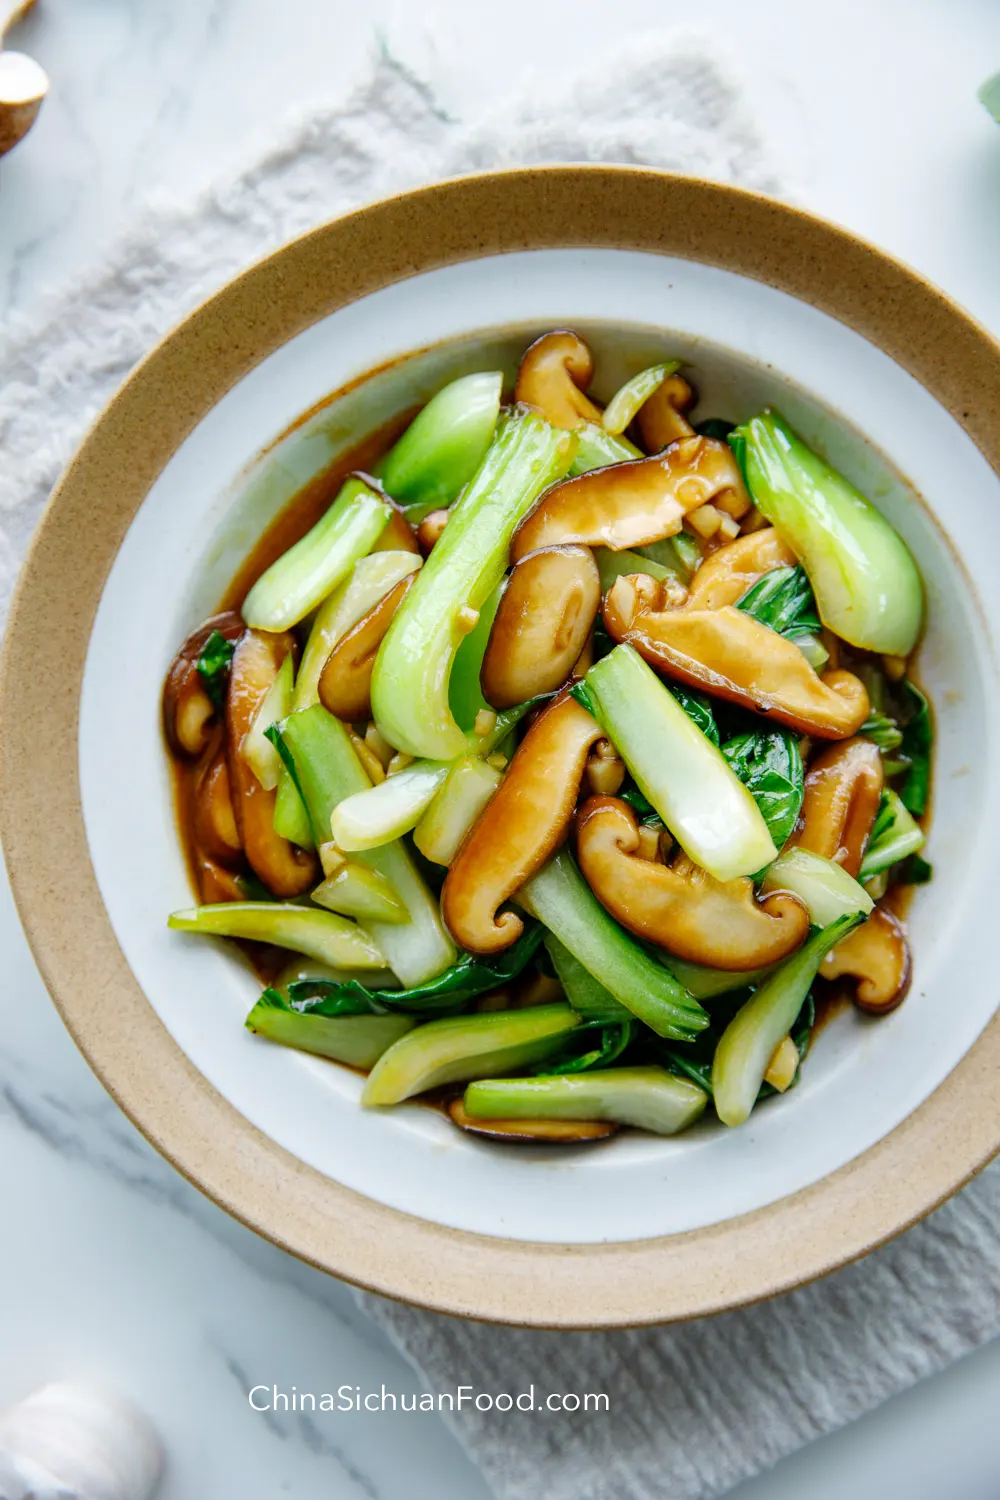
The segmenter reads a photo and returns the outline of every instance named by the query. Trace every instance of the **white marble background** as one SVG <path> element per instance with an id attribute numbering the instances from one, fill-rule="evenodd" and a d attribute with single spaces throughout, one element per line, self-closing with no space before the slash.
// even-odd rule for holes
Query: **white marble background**
<path id="1" fill-rule="evenodd" d="M 0 914 L 0 1405 L 55 1374 L 98 1373 L 131 1393 L 155 1416 L 171 1455 L 163 1500 L 369 1497 L 373 1500 L 486 1500 L 482 1483 L 437 1417 L 403 1415 L 257 1416 L 246 1405 L 246 1385 L 258 1381 L 327 1390 L 344 1383 L 411 1391 L 415 1377 L 355 1308 L 348 1289 L 296 1263 L 227 1219 L 149 1150 L 88 1073 L 44 994 L 3 883 Z M 343 93 L 379 40 L 431 78 L 449 113 L 469 118 L 532 76 L 541 97 L 549 78 L 596 58 L 609 37 L 665 24 L 663 0 L 506 0 L 502 8 L 466 0 L 374 0 L 282 0 L 41 0 L 37 13 L 11 39 L 50 70 L 54 92 L 29 140 L 0 164 L 0 319 L 34 315 L 50 289 L 91 262 L 149 190 L 183 196 L 248 153 L 290 112 Z M 682 18 L 716 30 L 748 78 L 750 93 L 798 199 L 880 242 L 933 277 L 1000 335 L 1000 133 L 974 101 L 976 84 L 1000 65 L 1000 4 L 989 0 L 706 0 Z M 996 1500 L 1000 1487 L 995 1411 L 1000 1393 L 1000 1346 L 991 1346 L 738 1491 L 739 1500 L 963 1496 L 965 1500 Z"/>

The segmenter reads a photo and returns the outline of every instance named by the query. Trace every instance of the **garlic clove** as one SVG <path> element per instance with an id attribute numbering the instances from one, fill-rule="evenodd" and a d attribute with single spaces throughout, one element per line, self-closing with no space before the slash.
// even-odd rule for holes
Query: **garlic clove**
<path id="1" fill-rule="evenodd" d="M 91 1381 L 61 1381 L 48 1384 L 0 1414 L 0 1452 L 49 1473 L 77 1500 L 150 1500 L 162 1472 L 163 1456 L 159 1439 L 145 1415 L 118 1393 Z"/>
<path id="2" fill-rule="evenodd" d="M 35 61 L 24 54 L 11 51 L 0 51 L 0 156 L 11 150 L 27 133 L 33 124 L 49 87 L 48 75 Z"/>

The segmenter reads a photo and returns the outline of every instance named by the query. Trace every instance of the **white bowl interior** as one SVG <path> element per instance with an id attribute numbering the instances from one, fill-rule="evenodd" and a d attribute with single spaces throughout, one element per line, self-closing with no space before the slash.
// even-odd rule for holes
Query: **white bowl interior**
<path id="1" fill-rule="evenodd" d="M 193 1063 L 238 1110 L 286 1149 L 331 1177 L 386 1204 L 453 1227 L 525 1240 L 578 1242 L 626 1240 L 695 1229 L 768 1204 L 817 1180 L 876 1143 L 927 1097 L 969 1048 L 994 1011 L 989 873 L 999 793 L 983 771 L 997 756 L 997 620 L 989 568 L 1000 547 L 1000 482 L 957 423 L 912 377 L 860 336 L 806 304 L 739 275 L 676 259 L 607 250 L 530 252 L 447 267 L 407 280 L 345 307 L 284 345 L 221 399 L 176 453 L 148 494 L 115 559 L 94 625 L 85 671 L 80 728 L 80 765 L 84 815 L 97 877 L 118 941 L 153 1007 Z M 241 1026 L 260 985 L 229 947 L 168 932 L 166 914 L 192 901 L 173 810 L 158 711 L 162 676 L 185 632 L 212 610 L 261 529 L 297 489 L 358 436 L 465 370 L 502 367 L 511 373 L 527 340 L 546 328 L 570 325 L 584 333 L 596 353 L 600 395 L 655 358 L 676 354 L 691 365 L 703 414 L 739 418 L 772 401 L 885 511 L 913 548 L 927 585 L 930 620 L 919 668 L 937 717 L 933 826 L 928 851 L 936 875 L 910 908 L 916 979 L 904 1007 L 876 1023 L 846 1012 L 822 1031 L 795 1091 L 762 1107 L 736 1132 L 707 1122 L 675 1141 L 625 1134 L 595 1149 L 500 1148 L 460 1134 L 435 1112 L 416 1104 L 380 1114 L 359 1109 L 360 1079 L 348 1070 L 261 1042 Z M 329 392 L 394 359 L 395 363 L 275 440 Z"/>

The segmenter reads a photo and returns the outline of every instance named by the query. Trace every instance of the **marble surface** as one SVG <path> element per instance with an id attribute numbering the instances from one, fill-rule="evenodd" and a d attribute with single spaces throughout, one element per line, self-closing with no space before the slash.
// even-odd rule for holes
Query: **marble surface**
<path id="1" fill-rule="evenodd" d="M 170 1450 L 164 1500 L 203 1495 L 260 1500 L 368 1496 L 375 1500 L 485 1500 L 486 1489 L 438 1417 L 418 1414 L 256 1415 L 246 1403 L 247 1386 L 258 1381 L 303 1389 L 416 1389 L 414 1375 L 356 1308 L 349 1290 L 288 1258 L 222 1215 L 148 1149 L 87 1071 L 44 994 L 4 885 L 0 893 L 0 1405 L 53 1375 L 98 1374 L 130 1392 L 154 1415 Z M 431 79 L 444 109 L 467 118 L 490 106 L 530 77 L 541 98 L 548 78 L 599 56 L 610 13 L 601 0 L 576 0 L 571 26 L 561 0 L 508 0 L 502 11 L 470 0 L 404 0 L 285 0 L 281 8 L 251 0 L 45 0 L 11 39 L 50 70 L 54 91 L 34 132 L 0 167 L 0 318 L 32 318 L 55 285 L 86 267 L 150 191 L 183 196 L 249 153 L 289 114 L 348 89 L 369 47 L 382 44 Z M 974 101 L 977 83 L 1000 65 L 1000 10 L 993 0 L 755 0 L 702 0 L 697 24 L 716 28 L 740 68 L 797 199 L 880 242 L 933 277 L 1000 335 L 1000 133 Z M 992 1346 L 735 1492 L 743 1500 L 827 1499 L 905 1493 L 913 1500 L 954 1493 L 976 1500 L 1000 1493 L 994 1411 L 1000 1391 L 1000 1347 Z M 616 29 L 638 32 L 664 23 L 661 0 L 622 0 L 613 13 Z"/>

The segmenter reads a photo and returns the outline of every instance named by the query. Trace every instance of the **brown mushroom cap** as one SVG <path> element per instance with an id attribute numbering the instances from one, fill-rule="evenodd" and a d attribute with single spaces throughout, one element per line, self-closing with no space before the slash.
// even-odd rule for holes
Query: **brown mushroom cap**
<path id="1" fill-rule="evenodd" d="M 216 631 L 230 641 L 236 641 L 245 628 L 242 619 L 237 611 L 228 611 L 210 618 L 189 635 L 176 655 L 165 679 L 162 702 L 164 728 L 171 751 L 185 758 L 197 758 L 207 749 L 216 720 L 215 708 L 204 687 L 197 665 L 209 637 Z"/>
<path id="2" fill-rule="evenodd" d="M 800 732 L 828 739 L 842 739 L 857 733 L 869 712 L 869 698 L 861 680 L 848 671 L 828 670 L 820 678 L 794 643 L 731 605 L 714 610 L 662 609 L 657 585 L 644 574 L 619 578 L 604 599 L 603 619 L 614 640 L 631 643 L 643 658 L 667 676 L 764 714 Z"/>
<path id="3" fill-rule="evenodd" d="M 459 1096 L 448 1103 L 448 1113 L 453 1123 L 468 1133 L 501 1140 L 546 1143 L 565 1143 L 570 1144 L 605 1139 L 620 1129 L 616 1123 L 604 1121 L 593 1121 L 505 1119 L 483 1119 L 467 1114 L 463 1098 Z"/>
<path id="4" fill-rule="evenodd" d="M 909 947 L 903 926 L 892 912 L 878 905 L 867 920 L 853 931 L 826 956 L 820 968 L 821 977 L 832 980 L 844 976 L 856 977 L 858 981 L 855 1002 L 858 1008 L 873 1015 L 883 1015 L 896 1008 L 905 998 L 911 981 L 912 969 Z"/>
<path id="5" fill-rule="evenodd" d="M 318 859 L 279 836 L 272 825 L 276 792 L 264 790 L 242 754 L 243 741 L 253 725 L 265 695 L 272 686 L 284 658 L 297 647 L 291 632 L 270 633 L 249 629 L 240 637 L 232 660 L 227 708 L 229 782 L 233 809 L 246 857 L 256 874 L 275 895 L 283 899 L 300 895 L 319 881 Z"/>
<path id="6" fill-rule="evenodd" d="M 222 733 L 217 733 L 218 747 L 198 770 L 193 787 L 193 807 L 192 830 L 197 847 L 214 861 L 225 866 L 238 867 L 242 862 L 242 845 L 230 795 L 227 756 Z"/>
<path id="7" fill-rule="evenodd" d="M 600 605 L 601 591 L 598 568 L 588 547 L 560 545 L 528 554 L 514 567 L 494 618 L 480 676 L 483 695 L 494 708 L 504 709 L 553 691 L 567 681 L 586 644 Z"/>
<path id="8" fill-rule="evenodd" d="M 882 759 L 878 748 L 868 739 L 852 738 L 829 747 L 813 760 L 806 775 L 799 829 L 791 841 L 802 848 L 837 862 L 853 877 L 857 876 L 878 811 L 883 787 Z"/>
<path id="9" fill-rule="evenodd" d="M 651 452 L 658 452 L 679 439 L 693 435 L 694 429 L 685 415 L 697 401 L 696 393 L 684 377 L 676 373 L 664 380 L 643 404 L 639 411 L 637 419 L 644 446 Z"/>
<path id="10" fill-rule="evenodd" d="M 545 334 L 529 346 L 522 359 L 515 386 L 515 400 L 536 410 L 554 426 L 571 430 L 586 422 L 600 422 L 602 413 L 584 393 L 593 376 L 593 359 L 588 347 L 573 331 L 561 330 Z"/>
<path id="11" fill-rule="evenodd" d="M 599 723 L 569 695 L 551 703 L 532 724 L 494 795 L 464 841 L 448 871 L 441 897 L 442 916 L 457 943 L 472 953 L 494 953 L 511 945 L 523 931 L 523 923 L 515 912 L 498 909 L 536 872 L 566 837 L 590 746 L 604 735 Z"/>
<path id="12" fill-rule="evenodd" d="M 616 551 L 648 544 L 678 533 L 687 514 L 712 501 L 720 493 L 742 483 L 738 465 L 727 444 L 696 435 L 673 444 L 657 456 L 606 466 L 564 481 L 550 488 L 519 526 L 512 540 L 511 557 L 515 561 L 540 548 L 563 543 L 602 545 Z"/>
<path id="13" fill-rule="evenodd" d="M 671 867 L 641 856 L 640 830 L 633 810 L 619 798 L 592 797 L 581 807 L 576 820 L 577 853 L 581 870 L 600 903 L 628 930 L 687 961 L 735 973 L 768 966 L 785 958 L 806 939 L 811 921 L 804 905 L 786 892 L 755 901 L 753 883 L 748 877 L 719 882 L 681 855 Z"/>
<path id="14" fill-rule="evenodd" d="M 782 567 L 795 566 L 796 557 L 772 527 L 768 526 L 720 547 L 702 562 L 691 580 L 685 608 L 699 610 L 710 610 L 736 604 L 751 587 L 768 573 Z"/>
<path id="15" fill-rule="evenodd" d="M 319 699 L 327 710 L 346 722 L 354 723 L 371 718 L 370 688 L 375 657 L 395 614 L 413 583 L 415 575 L 409 574 L 394 585 L 335 645 L 322 670 L 318 684 Z"/>

